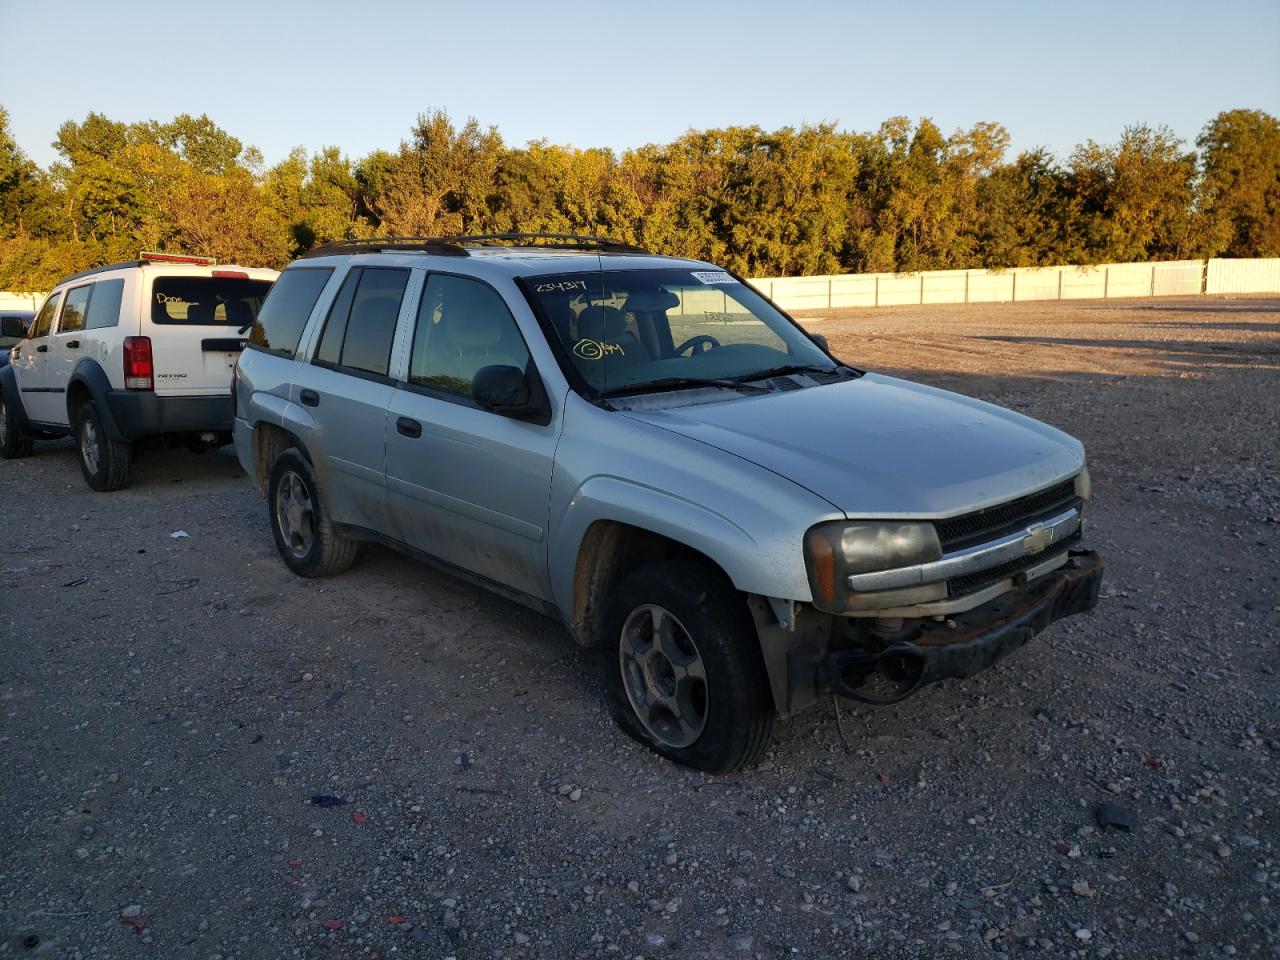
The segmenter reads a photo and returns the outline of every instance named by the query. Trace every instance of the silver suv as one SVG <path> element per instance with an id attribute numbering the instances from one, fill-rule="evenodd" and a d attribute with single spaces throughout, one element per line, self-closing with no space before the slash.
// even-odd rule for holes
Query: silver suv
<path id="1" fill-rule="evenodd" d="M 557 235 L 504 235 L 439 239 L 373 240 L 322 247 L 286 268 L 264 304 L 236 370 L 235 444 L 240 461 L 267 498 L 274 538 L 284 562 L 302 577 L 336 574 L 353 563 L 360 541 L 385 543 L 560 620 L 577 643 L 597 651 L 615 717 L 626 732 L 673 760 L 709 771 L 728 771 L 759 759 L 776 723 L 829 691 L 861 702 L 894 703 L 934 680 L 971 676 L 1060 618 L 1094 607 L 1103 569 L 1097 554 L 1079 549 L 1089 484 L 1081 443 L 1050 427 L 996 406 L 845 365 L 748 284 L 713 264 L 663 257 L 610 241 Z"/>

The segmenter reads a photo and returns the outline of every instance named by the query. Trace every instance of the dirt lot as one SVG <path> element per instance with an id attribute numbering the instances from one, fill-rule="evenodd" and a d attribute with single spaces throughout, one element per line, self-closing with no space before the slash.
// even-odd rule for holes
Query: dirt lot
<path id="1" fill-rule="evenodd" d="M 1280 586 L 1280 300 L 1183 300 L 847 311 L 811 321 L 846 360 L 992 399 L 1067 429 L 1088 444 L 1095 487 L 1089 538 L 1109 563 L 1103 602 L 1095 615 L 1064 622 L 975 680 L 940 684 L 894 709 L 841 708 L 847 750 L 829 702 L 787 724 L 760 769 L 718 779 L 661 763 L 611 726 L 595 676 L 554 624 L 381 549 L 369 549 L 353 571 L 325 583 L 293 578 L 274 554 L 263 505 L 229 454 L 154 453 L 141 461 L 134 487 L 110 496 L 88 492 L 68 443 L 42 445 L 30 460 L 0 463 L 0 624 L 0 955 L 78 958 L 479 957 L 1071 957 L 1280 956 Z M 1109 801 L 1142 819 L 1136 833 L 1098 832 L 1093 811 Z M 307 803 L 318 793 L 352 801 L 329 809 Z"/>

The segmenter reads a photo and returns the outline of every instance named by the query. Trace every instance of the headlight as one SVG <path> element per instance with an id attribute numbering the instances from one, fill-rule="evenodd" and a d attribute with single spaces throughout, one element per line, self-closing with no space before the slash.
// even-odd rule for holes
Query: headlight
<path id="1" fill-rule="evenodd" d="M 934 561 L 943 555 L 934 525 L 925 522 L 883 521 L 836 521 L 815 526 L 808 531 L 805 542 L 806 563 L 815 604 L 821 609 L 836 611 L 848 609 L 846 580 L 852 574 L 882 570 Z"/>
<path id="2" fill-rule="evenodd" d="M 1091 495 L 1091 480 L 1088 468 L 1087 463 L 1075 477 L 1075 493 L 1083 500 L 1088 500 Z"/>

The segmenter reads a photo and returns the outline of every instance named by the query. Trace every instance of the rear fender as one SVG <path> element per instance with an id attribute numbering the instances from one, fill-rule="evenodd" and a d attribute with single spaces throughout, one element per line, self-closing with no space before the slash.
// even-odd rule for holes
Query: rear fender
<path id="1" fill-rule="evenodd" d="M 77 386 L 81 386 L 87 390 L 107 434 L 116 441 L 127 442 L 131 439 L 122 433 L 113 415 L 107 396 L 112 387 L 107 374 L 95 360 L 85 357 L 77 363 L 67 384 L 68 423 L 74 426 L 78 403 L 73 410 L 72 398 L 78 393 Z"/>
<path id="2" fill-rule="evenodd" d="M 298 440 L 304 453 L 320 475 L 322 483 L 328 480 L 328 460 L 321 455 L 324 444 L 320 425 L 307 408 L 277 394 L 266 391 L 255 391 L 250 396 L 246 405 L 242 406 L 241 416 L 255 429 L 263 423 L 279 428 Z M 271 464 L 263 464 L 261 469 L 269 471 Z"/>

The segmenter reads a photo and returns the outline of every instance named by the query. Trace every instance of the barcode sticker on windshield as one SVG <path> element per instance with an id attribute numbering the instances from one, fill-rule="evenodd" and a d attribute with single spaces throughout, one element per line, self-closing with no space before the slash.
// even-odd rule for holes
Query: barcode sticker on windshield
<path id="1" fill-rule="evenodd" d="M 693 271 L 692 276 L 704 284 L 714 285 L 715 284 L 735 284 L 739 282 L 727 272 L 721 271 Z"/>

